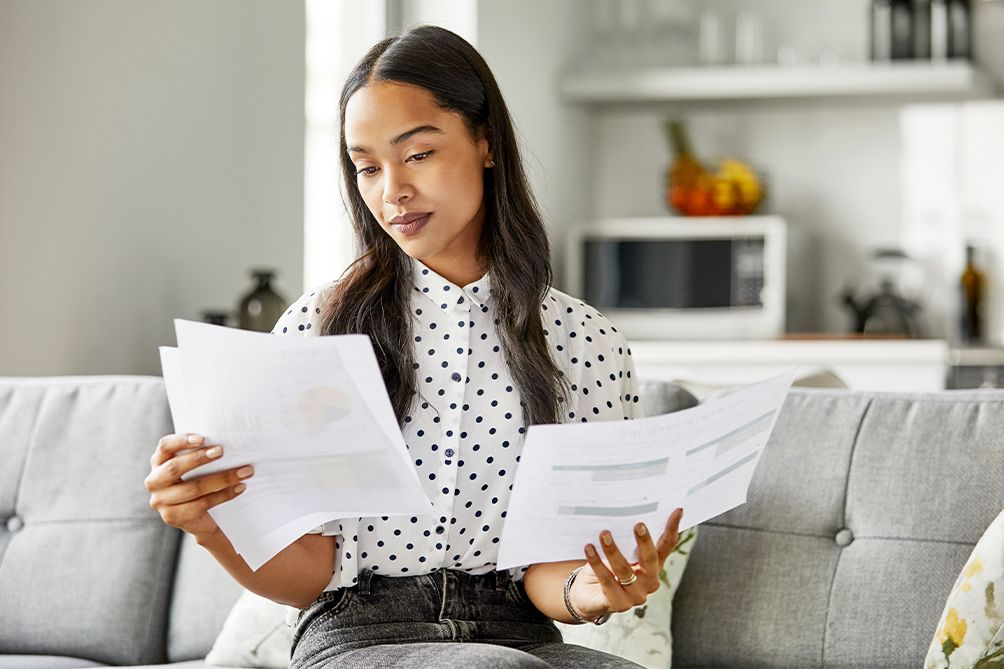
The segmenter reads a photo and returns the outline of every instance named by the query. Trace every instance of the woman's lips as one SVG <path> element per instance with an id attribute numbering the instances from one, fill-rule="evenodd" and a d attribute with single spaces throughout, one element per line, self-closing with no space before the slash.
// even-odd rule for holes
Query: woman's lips
<path id="1" fill-rule="evenodd" d="M 409 236 L 417 234 L 426 224 L 431 216 L 431 213 L 420 218 L 405 224 L 392 224 L 403 235 Z"/>

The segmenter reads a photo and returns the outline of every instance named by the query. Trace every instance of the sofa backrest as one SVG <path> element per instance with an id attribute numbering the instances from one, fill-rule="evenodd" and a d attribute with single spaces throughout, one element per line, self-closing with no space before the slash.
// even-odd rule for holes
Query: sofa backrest
<path id="1" fill-rule="evenodd" d="M 25 379 L 0 378 L 0 654 L 66 655 L 112 664 L 150 664 L 165 660 L 167 611 L 181 531 L 166 526 L 150 506 L 143 481 L 149 470 L 149 461 L 160 436 L 173 430 L 161 378 L 104 376 Z"/>
<path id="2" fill-rule="evenodd" d="M 849 667 L 917 668 L 922 665 L 947 597 L 974 545 L 1004 504 L 1004 391 L 952 391 L 933 394 L 891 394 L 793 389 L 753 478 L 747 504 L 702 525 L 673 605 L 674 667 L 770 667 L 774 668 Z"/>
<path id="3" fill-rule="evenodd" d="M 148 664 L 204 658 L 242 589 L 208 553 L 180 531 L 166 525 L 151 507 L 143 482 L 159 437 L 174 431 L 161 376 L 92 376 L 0 379 L 0 654 L 63 655 L 113 664 Z"/>

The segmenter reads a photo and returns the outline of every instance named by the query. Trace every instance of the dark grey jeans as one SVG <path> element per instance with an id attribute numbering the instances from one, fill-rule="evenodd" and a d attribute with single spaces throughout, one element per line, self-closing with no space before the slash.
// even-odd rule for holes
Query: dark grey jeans
<path id="1" fill-rule="evenodd" d="M 474 576 L 458 571 L 442 569 L 427 575 L 395 577 L 377 575 L 361 569 L 357 586 L 322 593 L 315 602 L 300 612 L 294 630 L 289 669 L 422 668 L 563 668 L 638 669 L 637 664 L 609 654 L 562 642 L 559 630 L 528 599 L 522 583 L 513 582 L 505 571 Z"/>

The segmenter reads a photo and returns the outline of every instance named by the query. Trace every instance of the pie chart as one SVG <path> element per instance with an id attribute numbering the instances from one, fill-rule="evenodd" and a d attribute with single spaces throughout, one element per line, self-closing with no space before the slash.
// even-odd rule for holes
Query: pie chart
<path id="1" fill-rule="evenodd" d="M 347 416 L 351 410 L 351 397 L 347 394 L 334 386 L 311 386 L 300 393 L 292 407 L 287 411 L 286 418 L 287 426 L 297 431 L 308 434 L 316 434 L 323 431 L 330 425 Z"/>

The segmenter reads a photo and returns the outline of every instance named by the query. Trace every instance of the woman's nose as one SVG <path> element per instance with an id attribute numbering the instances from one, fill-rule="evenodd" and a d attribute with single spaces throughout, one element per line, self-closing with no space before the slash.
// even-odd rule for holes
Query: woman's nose
<path id="1" fill-rule="evenodd" d="M 384 186 L 383 198 L 386 203 L 393 205 L 401 204 L 409 199 L 413 192 L 411 185 L 404 179 L 389 170 L 385 173 L 386 175 Z"/>

